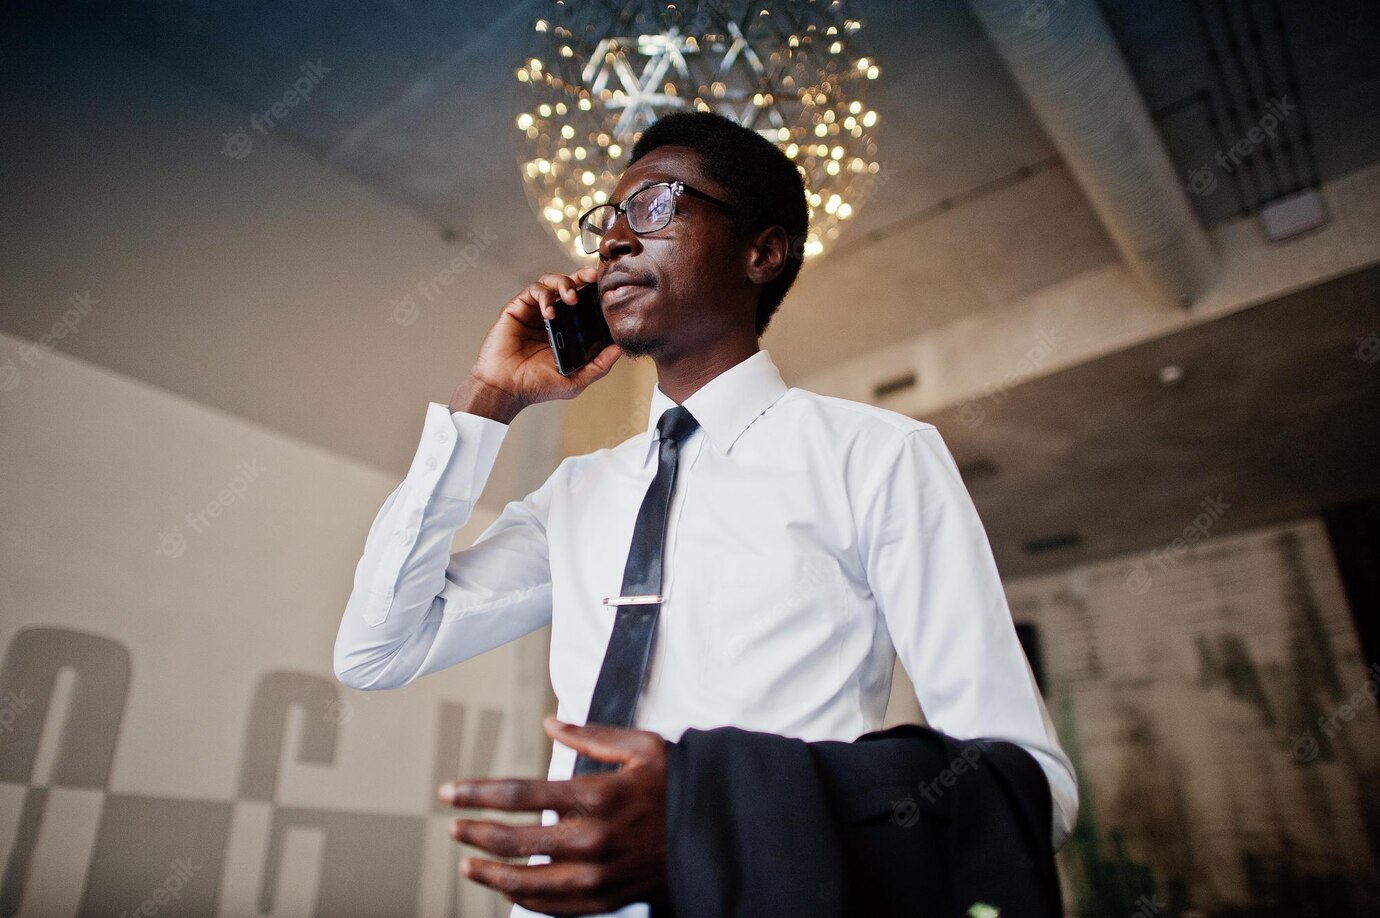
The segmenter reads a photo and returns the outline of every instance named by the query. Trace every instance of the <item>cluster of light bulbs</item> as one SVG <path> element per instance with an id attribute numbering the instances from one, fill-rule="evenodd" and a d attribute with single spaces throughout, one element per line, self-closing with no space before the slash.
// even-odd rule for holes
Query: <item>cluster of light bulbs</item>
<path id="1" fill-rule="evenodd" d="M 812 228 L 801 246 L 807 258 L 819 255 L 876 190 L 878 113 L 868 106 L 861 90 L 881 73 L 874 59 L 857 51 L 855 36 L 863 23 L 845 12 L 843 0 L 785 0 L 751 4 L 690 0 L 681 3 L 554 0 L 547 16 L 534 22 L 534 50 L 514 73 L 524 91 L 514 124 L 521 137 L 520 169 L 541 223 L 577 259 L 585 258 L 575 221 L 589 208 L 606 202 L 640 133 L 658 117 L 674 111 L 715 111 L 755 130 L 775 143 L 802 171 Z"/>

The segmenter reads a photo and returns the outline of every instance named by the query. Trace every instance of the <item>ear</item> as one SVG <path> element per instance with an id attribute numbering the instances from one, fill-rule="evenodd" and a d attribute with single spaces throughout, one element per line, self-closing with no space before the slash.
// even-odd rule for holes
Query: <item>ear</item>
<path id="1" fill-rule="evenodd" d="M 777 225 L 760 231 L 752 240 L 747 252 L 746 276 L 751 283 L 760 285 L 768 283 L 781 274 L 791 253 L 789 237 L 783 226 Z"/>

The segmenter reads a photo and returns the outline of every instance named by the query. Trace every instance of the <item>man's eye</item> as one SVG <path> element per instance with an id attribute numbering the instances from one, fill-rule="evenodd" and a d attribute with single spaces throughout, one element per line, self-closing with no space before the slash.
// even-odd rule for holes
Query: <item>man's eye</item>
<path id="1" fill-rule="evenodd" d="M 650 220 L 655 221 L 662 219 L 665 215 L 669 207 L 669 201 L 666 196 L 662 195 L 657 197 L 649 204 L 647 213 Z"/>

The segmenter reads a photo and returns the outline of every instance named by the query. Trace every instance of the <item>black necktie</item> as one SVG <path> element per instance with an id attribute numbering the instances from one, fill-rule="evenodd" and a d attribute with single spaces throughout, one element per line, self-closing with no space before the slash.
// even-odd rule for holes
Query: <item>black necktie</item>
<path id="1" fill-rule="evenodd" d="M 614 626 L 593 693 L 587 723 L 631 727 L 647 669 L 660 607 L 664 542 L 668 510 L 675 479 L 680 445 L 699 425 L 687 409 L 679 405 L 664 412 L 658 422 L 658 468 L 639 509 L 620 594 L 617 600 Z M 616 764 L 599 762 L 580 754 L 576 760 L 574 775 L 616 770 Z"/>

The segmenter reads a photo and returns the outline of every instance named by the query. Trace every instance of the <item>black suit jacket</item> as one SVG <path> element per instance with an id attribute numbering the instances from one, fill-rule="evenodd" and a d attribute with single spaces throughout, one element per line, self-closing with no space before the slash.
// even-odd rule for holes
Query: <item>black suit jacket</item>
<path id="1" fill-rule="evenodd" d="M 691 730 L 668 748 L 667 823 L 669 913 L 680 918 L 898 916 L 991 915 L 974 905 L 989 904 L 1004 918 L 1058 918 L 1063 912 L 1051 844 L 1051 797 L 1044 773 L 1029 753 L 1010 743 L 984 740 L 960 741 L 925 727 L 904 726 L 863 736 L 853 743 L 804 741 L 737 729 Z"/>

